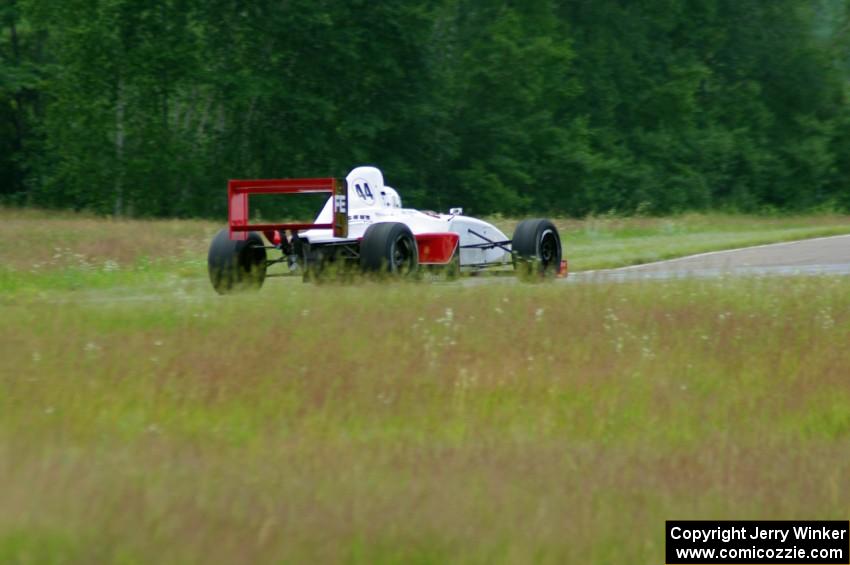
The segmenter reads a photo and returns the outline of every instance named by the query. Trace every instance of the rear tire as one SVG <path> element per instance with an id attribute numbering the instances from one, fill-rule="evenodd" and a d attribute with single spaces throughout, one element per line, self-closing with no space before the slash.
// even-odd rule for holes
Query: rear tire
<path id="1" fill-rule="evenodd" d="M 416 240 L 411 231 L 405 224 L 394 222 L 383 222 L 368 226 L 360 245 L 360 264 L 362 272 L 372 274 L 381 274 L 399 278 L 414 277 L 418 269 L 418 251 Z"/>
<path id="2" fill-rule="evenodd" d="M 220 294 L 226 294 L 243 290 L 258 290 L 262 285 L 266 276 L 267 258 L 265 245 L 259 233 L 250 231 L 246 240 L 236 241 L 229 240 L 229 229 L 223 229 L 217 233 L 210 245 L 208 256 L 208 271 L 211 283 L 216 292 Z"/>
<path id="3" fill-rule="evenodd" d="M 562 250 L 560 237 L 557 229 L 551 221 L 544 219 L 529 219 L 519 223 L 514 232 L 512 242 L 513 261 L 515 270 L 520 277 L 527 280 L 535 280 L 555 277 L 559 273 L 562 257 Z"/>

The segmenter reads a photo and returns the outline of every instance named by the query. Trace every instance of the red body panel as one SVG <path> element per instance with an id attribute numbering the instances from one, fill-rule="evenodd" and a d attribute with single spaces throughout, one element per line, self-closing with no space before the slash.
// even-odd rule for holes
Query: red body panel
<path id="1" fill-rule="evenodd" d="M 228 181 L 229 227 L 231 240 L 246 240 L 248 231 L 262 231 L 268 233 L 280 230 L 333 229 L 335 237 L 347 237 L 347 190 L 345 183 L 333 178 L 308 178 L 306 179 L 274 179 L 232 180 Z M 249 224 L 249 194 L 303 194 L 305 193 L 327 193 L 335 198 L 334 215 L 334 223 L 326 224 L 292 223 L 270 224 Z"/>
<path id="2" fill-rule="evenodd" d="M 428 233 L 415 235 L 418 248 L 419 264 L 448 264 L 452 259 L 458 247 L 459 241 L 459 234 L 451 232 L 443 233 Z"/>

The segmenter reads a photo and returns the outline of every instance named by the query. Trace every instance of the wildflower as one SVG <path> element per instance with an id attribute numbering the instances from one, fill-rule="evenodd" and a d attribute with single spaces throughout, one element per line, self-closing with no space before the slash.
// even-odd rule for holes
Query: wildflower
<path id="1" fill-rule="evenodd" d="M 436 320 L 436 322 L 444 324 L 449 325 L 453 322 L 453 312 L 452 308 L 446 308 L 444 312 L 444 316 Z"/>

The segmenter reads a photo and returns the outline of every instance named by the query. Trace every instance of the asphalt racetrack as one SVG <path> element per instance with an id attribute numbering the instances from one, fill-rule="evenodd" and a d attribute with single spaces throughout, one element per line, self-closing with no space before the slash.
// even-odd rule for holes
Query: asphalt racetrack
<path id="1" fill-rule="evenodd" d="M 571 273 L 564 282 L 603 281 L 621 281 L 684 278 L 709 278 L 725 276 L 792 275 L 850 275 L 850 235 L 843 235 L 712 252 L 621 268 Z"/>

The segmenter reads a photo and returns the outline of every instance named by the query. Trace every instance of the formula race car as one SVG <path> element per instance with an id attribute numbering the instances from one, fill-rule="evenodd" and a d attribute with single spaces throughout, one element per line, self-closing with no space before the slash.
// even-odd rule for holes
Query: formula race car
<path id="1" fill-rule="evenodd" d="M 305 280 L 320 280 L 324 277 L 357 273 L 395 278 L 413 278 L 426 272 L 441 273 L 447 278 L 494 268 L 513 269 L 526 279 L 543 279 L 566 274 L 566 261 L 562 261 L 562 247 L 558 231 L 550 220 L 530 219 L 519 222 L 511 239 L 490 223 L 463 215 L 460 208 L 452 208 L 448 214 L 403 208 L 398 192 L 385 184 L 381 170 L 365 166 L 353 169 L 344 181 L 332 178 L 265 180 L 231 180 L 228 185 L 229 225 L 214 237 L 208 253 L 208 269 L 213 288 L 221 294 L 241 289 L 258 289 L 268 275 L 266 270 L 277 263 L 284 266 L 284 274 L 301 274 Z M 249 224 L 249 196 L 257 194 L 306 194 L 328 193 L 329 197 L 313 223 Z M 270 260 L 268 251 L 280 251 L 280 257 Z"/>

